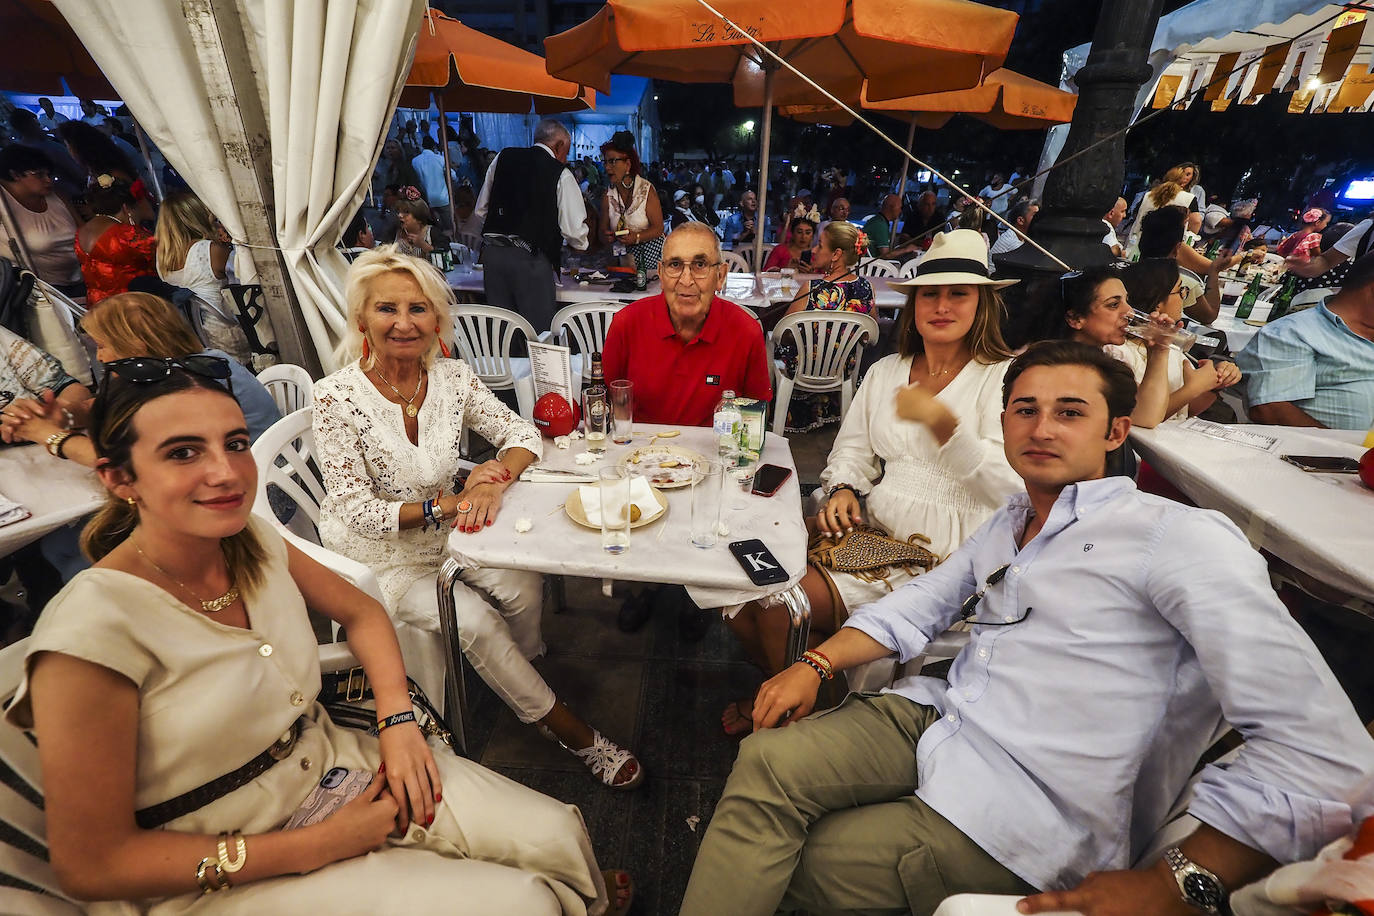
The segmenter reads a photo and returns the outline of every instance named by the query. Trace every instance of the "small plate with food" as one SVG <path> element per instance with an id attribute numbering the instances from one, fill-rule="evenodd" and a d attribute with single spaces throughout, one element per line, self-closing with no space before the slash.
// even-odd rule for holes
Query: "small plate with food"
<path id="1" fill-rule="evenodd" d="M 674 489 L 690 486 L 693 481 L 693 462 L 704 459 L 701 454 L 680 446 L 660 443 L 636 449 L 625 455 L 620 466 L 636 471 L 657 489 Z"/>

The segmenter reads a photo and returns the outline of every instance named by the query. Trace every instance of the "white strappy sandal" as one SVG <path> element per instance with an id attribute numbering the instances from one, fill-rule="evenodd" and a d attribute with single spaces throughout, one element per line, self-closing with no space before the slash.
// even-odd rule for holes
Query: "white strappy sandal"
<path id="1" fill-rule="evenodd" d="M 561 741 L 551 729 L 541 725 L 537 727 L 542 736 L 557 743 L 576 757 L 607 787 L 618 790 L 631 790 L 642 784 L 645 776 L 645 769 L 632 752 L 622 748 L 602 735 L 599 731 L 593 729 L 593 744 L 581 750 L 573 749 Z M 625 767 L 632 764 L 635 771 L 631 778 L 621 783 L 614 782 Z"/>

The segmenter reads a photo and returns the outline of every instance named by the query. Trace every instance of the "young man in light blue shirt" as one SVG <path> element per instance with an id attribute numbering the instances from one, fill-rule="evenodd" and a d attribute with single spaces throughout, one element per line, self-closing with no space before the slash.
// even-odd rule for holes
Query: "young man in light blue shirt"
<path id="1" fill-rule="evenodd" d="M 817 652 L 764 683 L 755 699 L 754 722 L 701 847 L 681 913 L 765 914 L 780 909 L 930 914 L 945 896 L 962 892 L 1032 895 L 1017 904 L 1021 913 L 1073 910 L 1092 916 L 1218 913 L 1227 893 L 1284 862 L 1307 858 L 1374 811 L 1374 744 L 1314 646 L 1275 597 L 1262 560 L 1229 519 L 1140 492 L 1128 478 L 1104 478 L 1106 456 L 1127 440 L 1136 384 L 1125 365 L 1082 343 L 1050 342 L 1036 345 L 1012 363 L 1005 377 L 1003 426 L 1007 458 L 1027 486 L 937 568 L 856 612 Z M 971 637 L 944 681 L 914 675 L 879 695 L 852 695 L 838 708 L 807 719 L 823 675 L 895 654 L 905 663 L 961 618 L 970 624 Z M 1241 733 L 1246 745 L 1229 767 L 1205 767 L 1187 808 L 1202 824 L 1158 863 L 1129 870 L 1164 821 L 1223 718 Z M 898 393 L 898 415 L 918 420 L 931 396 L 915 385 Z"/>
<path id="2" fill-rule="evenodd" d="M 1312 308 L 1288 315 L 1265 326 L 1237 356 L 1237 363 L 1246 379 L 1245 397 L 1251 422 L 1288 426 L 1317 426 L 1342 429 L 1367 429 L 1374 425 L 1374 251 L 1354 261 L 1339 292 Z"/>

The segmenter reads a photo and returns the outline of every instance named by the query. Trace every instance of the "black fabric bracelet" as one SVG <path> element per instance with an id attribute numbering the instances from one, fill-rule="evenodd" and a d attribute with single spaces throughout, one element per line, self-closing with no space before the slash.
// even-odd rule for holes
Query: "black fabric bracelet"
<path id="1" fill-rule="evenodd" d="M 861 496 L 854 486 L 846 483 L 841 483 L 831 488 L 827 493 L 827 498 L 833 498 L 836 494 L 842 490 L 848 490 L 854 494 L 857 499 Z"/>
<path id="2" fill-rule="evenodd" d="M 417 721 L 413 711 L 407 711 L 386 717 L 378 721 L 377 729 L 379 733 L 387 728 L 392 726 Z"/>

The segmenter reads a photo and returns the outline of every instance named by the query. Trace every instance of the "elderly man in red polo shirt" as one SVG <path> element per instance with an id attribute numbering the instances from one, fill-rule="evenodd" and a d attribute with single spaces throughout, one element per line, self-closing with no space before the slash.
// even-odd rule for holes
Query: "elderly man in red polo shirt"
<path id="1" fill-rule="evenodd" d="M 634 383 L 636 419 L 648 423 L 711 426 L 715 407 L 725 390 L 760 400 L 771 400 L 772 392 L 762 332 L 758 322 L 738 305 L 715 295 L 723 288 L 728 270 L 722 259 L 719 241 L 708 225 L 688 222 L 667 236 L 659 266 L 663 293 L 636 301 L 615 314 L 603 348 L 603 364 L 606 380 L 627 379 Z"/>
<path id="2" fill-rule="evenodd" d="M 634 383 L 636 419 L 648 423 L 710 427 L 716 405 L 726 390 L 764 401 L 773 398 L 761 325 L 741 307 L 715 294 L 723 288 L 728 270 L 722 258 L 719 240 L 708 225 L 691 221 L 673 230 L 664 242 L 659 268 L 663 293 L 638 300 L 615 314 L 603 348 L 603 368 L 607 380 L 628 379 Z M 639 629 L 655 609 L 677 607 L 680 634 L 689 641 L 701 638 L 718 613 L 698 609 L 680 586 L 642 590 L 626 599 L 619 612 L 618 625 L 628 633 Z"/>

